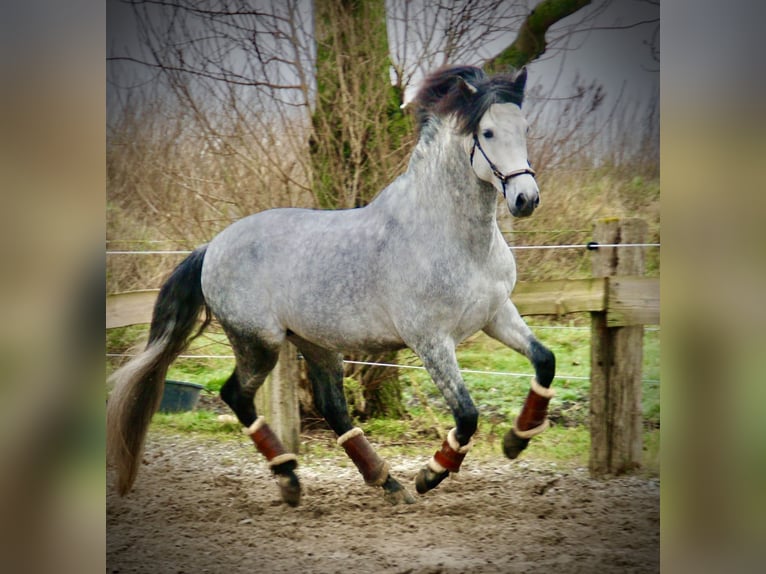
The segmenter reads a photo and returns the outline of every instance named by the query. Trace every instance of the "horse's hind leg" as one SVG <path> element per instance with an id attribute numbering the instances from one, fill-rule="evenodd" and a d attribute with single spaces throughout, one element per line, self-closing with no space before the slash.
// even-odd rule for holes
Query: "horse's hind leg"
<path id="1" fill-rule="evenodd" d="M 527 357 L 533 365 L 536 374 L 522 409 L 513 426 L 504 437 L 503 448 L 507 458 L 515 459 L 527 446 L 531 438 L 548 428 L 547 409 L 554 392 L 550 387 L 555 373 L 555 355 L 537 340 L 512 303 L 508 301 L 484 330 L 490 336 L 502 342 Z"/>
<path id="2" fill-rule="evenodd" d="M 301 489 L 299 481 L 294 471 L 297 466 L 297 459 L 295 454 L 287 452 L 279 439 L 263 418 L 257 416 L 254 401 L 255 394 L 276 364 L 280 349 L 256 343 L 251 339 L 240 338 L 229 333 L 229 338 L 235 351 L 237 362 L 236 369 L 222 387 L 220 393 L 222 400 L 228 404 L 239 420 L 246 428 L 246 433 L 250 436 L 259 452 L 267 458 L 271 470 L 277 478 L 283 500 L 291 506 L 297 506 L 300 501 Z"/>
<path id="3" fill-rule="evenodd" d="M 294 337 L 290 340 L 299 348 L 306 362 L 309 379 L 312 385 L 315 406 L 338 436 L 338 443 L 352 460 L 368 485 L 383 487 L 386 500 L 392 504 L 405 503 L 413 503 L 415 500 L 403 486 L 390 475 L 388 464 L 377 454 L 365 437 L 361 428 L 353 426 L 349 413 L 343 390 L 343 371 L 342 356 L 318 347 L 298 337 Z"/>

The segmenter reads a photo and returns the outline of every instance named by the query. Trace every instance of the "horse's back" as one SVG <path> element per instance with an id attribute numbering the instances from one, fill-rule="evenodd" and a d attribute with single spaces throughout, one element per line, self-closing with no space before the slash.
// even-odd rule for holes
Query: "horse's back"
<path id="1" fill-rule="evenodd" d="M 203 292 L 212 311 L 222 323 L 250 332 L 271 332 L 274 337 L 289 330 L 326 345 L 336 347 L 343 345 L 357 347 L 373 344 L 388 346 L 399 344 L 394 334 L 377 334 L 371 323 L 386 328 L 387 314 L 379 305 L 380 275 L 378 265 L 385 230 L 366 208 L 330 211 L 286 208 L 260 212 L 236 222 L 220 233 L 209 245 L 202 272 Z"/>

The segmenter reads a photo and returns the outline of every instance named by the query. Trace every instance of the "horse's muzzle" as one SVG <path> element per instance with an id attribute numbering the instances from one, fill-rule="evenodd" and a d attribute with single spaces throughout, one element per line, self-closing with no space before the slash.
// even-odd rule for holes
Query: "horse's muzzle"
<path id="1" fill-rule="evenodd" d="M 540 203 L 539 193 L 535 191 L 531 193 L 520 192 L 515 195 L 515 198 L 508 198 L 508 204 L 511 214 L 515 217 L 527 217 L 531 215 Z"/>

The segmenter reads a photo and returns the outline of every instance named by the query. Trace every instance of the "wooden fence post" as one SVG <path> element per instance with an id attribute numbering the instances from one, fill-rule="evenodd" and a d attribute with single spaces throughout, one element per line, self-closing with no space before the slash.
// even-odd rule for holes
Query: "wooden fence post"
<path id="1" fill-rule="evenodd" d="M 291 343 L 285 342 L 281 349 L 278 363 L 256 394 L 255 401 L 258 414 L 266 416 L 266 421 L 280 439 L 288 452 L 298 454 L 300 445 L 300 414 L 298 392 L 300 371 L 297 350 Z"/>
<path id="2" fill-rule="evenodd" d="M 643 325 L 609 327 L 607 321 L 607 311 L 591 313 L 591 368 L 590 413 L 591 444 L 589 468 L 592 477 L 623 474 L 640 467 L 642 459 L 642 429 L 641 388 L 643 353 Z M 594 277 L 627 276 L 643 275 L 644 271 L 644 250 L 640 247 L 599 247 L 592 256 L 592 273 Z M 593 241 L 603 244 L 645 243 L 648 227 L 645 221 L 638 219 L 615 220 L 611 219 L 597 222 L 594 228 Z M 606 293 L 608 309 L 609 288 Z"/>

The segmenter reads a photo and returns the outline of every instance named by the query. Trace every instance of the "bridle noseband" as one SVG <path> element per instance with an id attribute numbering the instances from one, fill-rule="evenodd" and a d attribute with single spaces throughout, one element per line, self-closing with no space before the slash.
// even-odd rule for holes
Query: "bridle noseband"
<path id="1" fill-rule="evenodd" d="M 506 185 L 508 181 L 514 177 L 525 174 L 528 174 L 534 177 L 536 172 L 530 167 L 518 169 L 504 174 L 497 167 L 489 158 L 479 142 L 478 135 L 474 132 L 473 139 L 473 144 L 470 156 L 470 164 L 473 168 L 473 160 L 476 148 L 478 148 L 484 158 L 487 162 L 494 176 L 498 178 L 501 182 L 504 199 L 506 196 Z"/>

